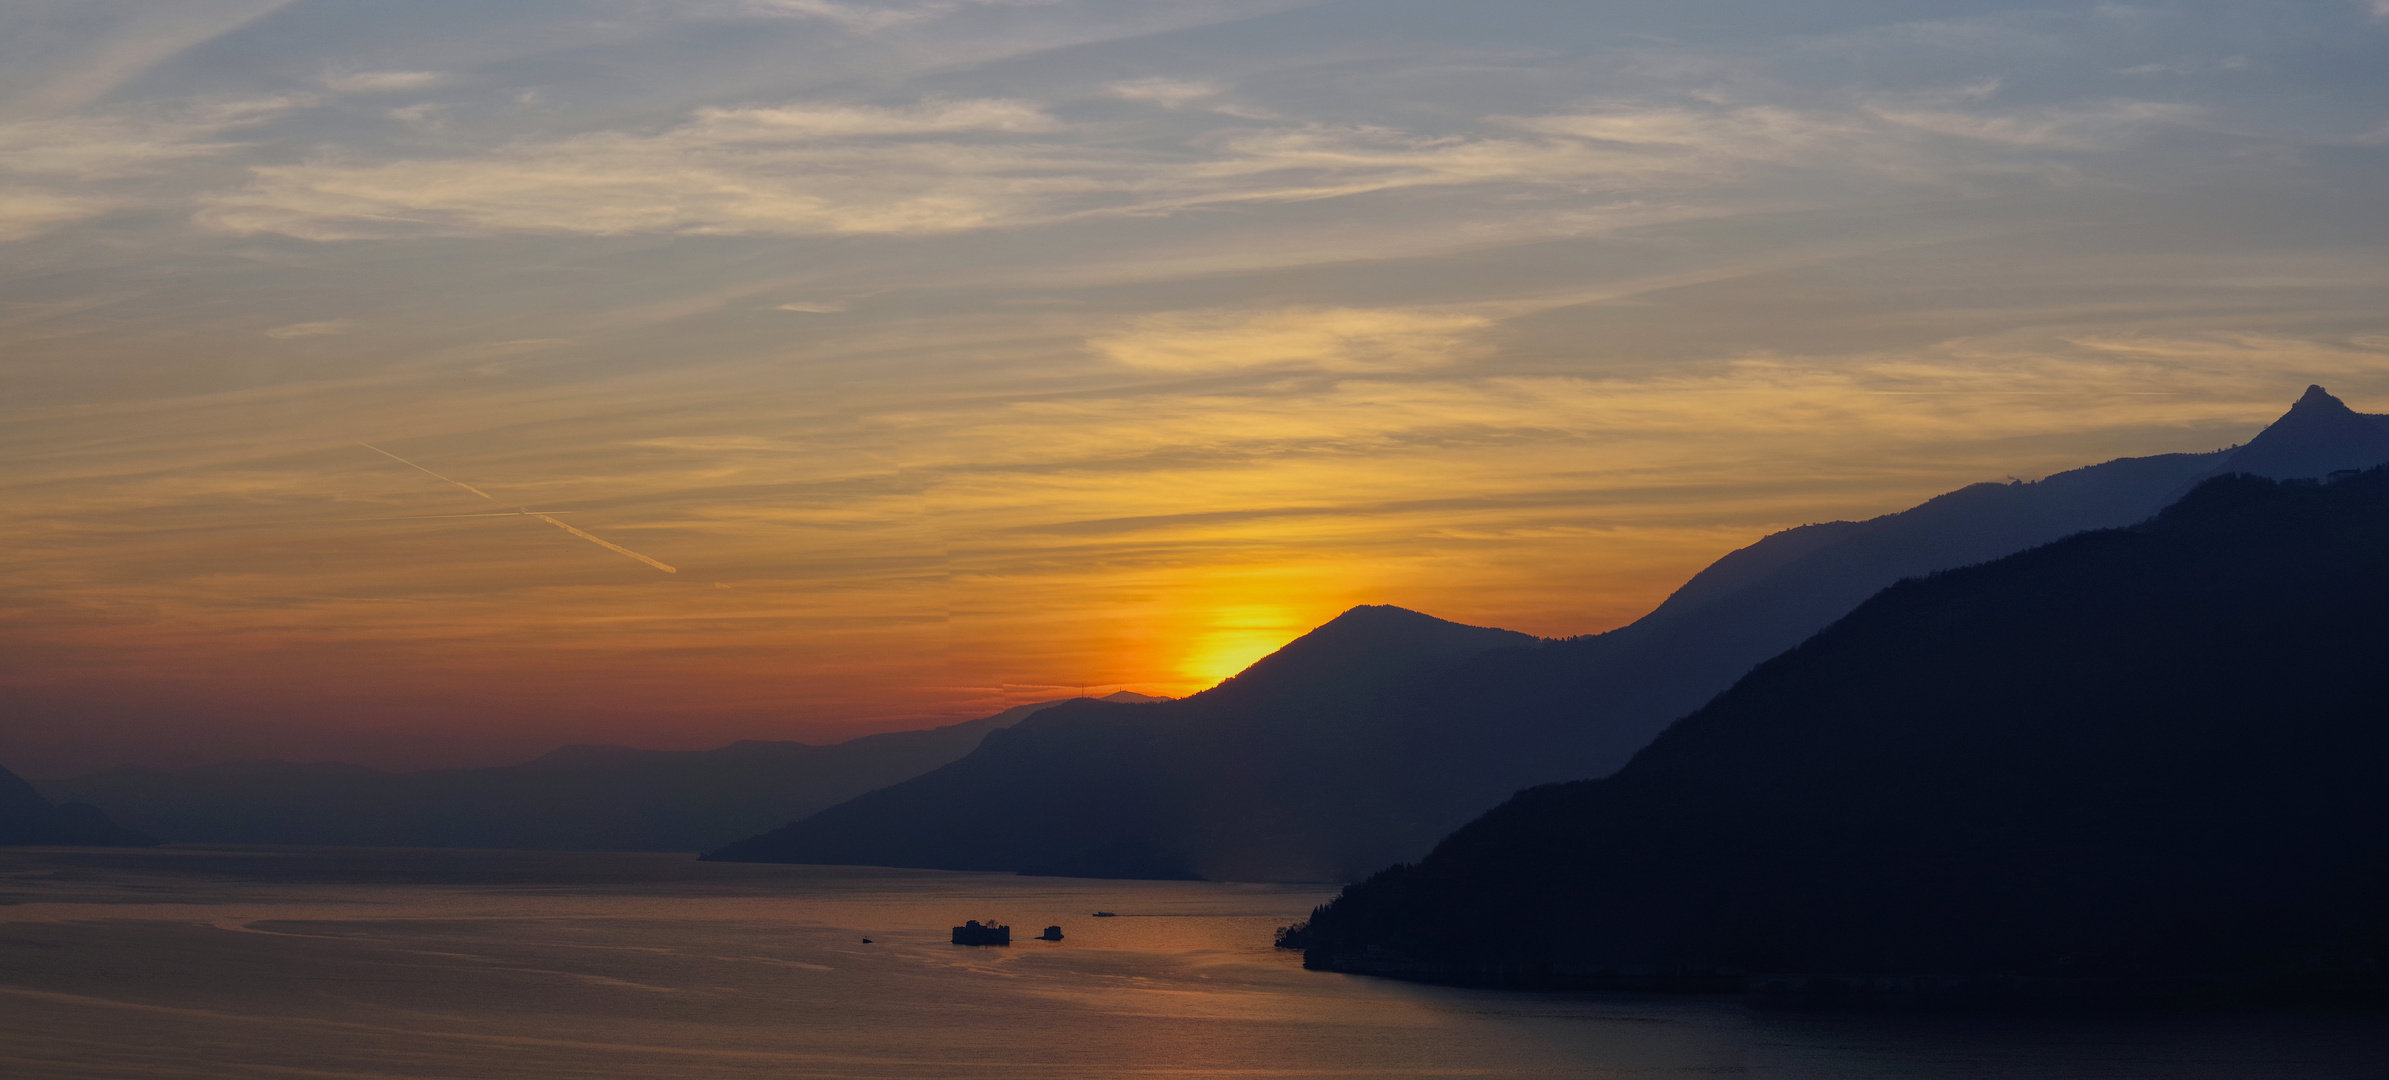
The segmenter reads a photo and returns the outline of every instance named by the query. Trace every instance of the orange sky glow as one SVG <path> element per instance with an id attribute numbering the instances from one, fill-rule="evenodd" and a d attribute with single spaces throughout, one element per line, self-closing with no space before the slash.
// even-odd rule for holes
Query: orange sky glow
<path id="1" fill-rule="evenodd" d="M 638 4 L 583 0 L 379 10 L 292 0 L 195 0 L 174 9 L 109 0 L 0 28 L 0 763 L 33 775 L 271 757 L 409 767 L 506 762 L 579 741 L 696 749 L 748 737 L 818 741 L 961 720 L 1077 692 L 1193 693 L 1354 604 L 1381 603 L 1553 637 L 1628 623 L 1717 556 L 1790 525 L 1891 512 L 1957 486 L 2245 440 L 2315 381 L 2364 411 L 2389 411 L 2389 215 L 2378 180 L 2389 97 L 2373 77 L 2389 24 L 2356 3 L 2313 12 L 2269 54 L 2222 23 L 2050 5 L 1811 5 L 1789 23 L 1585 4 L 1382 5 L 1359 31 L 1348 5 L 1287 0 Z"/>

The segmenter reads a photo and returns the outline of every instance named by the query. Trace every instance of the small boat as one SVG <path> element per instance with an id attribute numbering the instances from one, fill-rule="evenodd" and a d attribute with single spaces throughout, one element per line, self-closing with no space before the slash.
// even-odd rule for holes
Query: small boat
<path id="1" fill-rule="evenodd" d="M 1097 911 L 1092 913 L 1093 917 L 1116 917 L 1115 913 L 1107 911 Z"/>
<path id="2" fill-rule="evenodd" d="M 1061 941 L 1064 937 L 1061 926 L 1055 925 L 1046 928 L 1040 936 L 1040 940 L 1051 941 Z"/>

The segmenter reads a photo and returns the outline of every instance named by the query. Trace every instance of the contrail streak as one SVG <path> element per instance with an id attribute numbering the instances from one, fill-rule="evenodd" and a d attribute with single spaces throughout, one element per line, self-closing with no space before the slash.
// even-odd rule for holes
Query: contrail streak
<path id="1" fill-rule="evenodd" d="M 412 515 L 390 518 L 357 519 L 360 520 L 413 520 L 482 517 L 522 516 L 529 512 L 522 509 L 517 510 L 466 514 Z M 575 513 L 571 511 L 551 511 L 558 514 Z"/>
<path id="2" fill-rule="evenodd" d="M 612 551 L 634 559 L 667 573 L 676 574 L 677 569 L 660 561 L 595 536 L 546 514 L 518 507 L 510 513 L 474 515 L 440 515 L 445 516 L 525 516 L 536 517 L 570 534 Z M 438 473 L 413 462 L 372 445 L 357 441 L 357 445 L 371 450 L 493 502 L 499 501 L 482 490 Z"/>
<path id="3" fill-rule="evenodd" d="M 384 455 L 434 477 L 469 491 L 485 499 L 496 501 L 493 496 L 475 487 L 442 475 L 420 465 L 374 446 L 358 441 L 357 445 Z"/>
<path id="4" fill-rule="evenodd" d="M 610 542 L 542 513 L 523 511 L 531 516 L 541 519 L 571 534 L 621 554 L 640 561 L 667 573 L 677 574 L 676 568 L 644 555 Z"/>

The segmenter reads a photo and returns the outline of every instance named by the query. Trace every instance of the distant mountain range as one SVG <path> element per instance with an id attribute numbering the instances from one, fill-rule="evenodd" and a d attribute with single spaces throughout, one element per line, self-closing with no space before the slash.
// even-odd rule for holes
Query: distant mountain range
<path id="1" fill-rule="evenodd" d="M 1417 859 L 1443 835 L 1525 786 L 1610 774 L 1663 729 L 1766 659 L 1792 647 L 1900 579 L 1985 562 L 2080 532 L 2141 522 L 2205 478 L 2232 472 L 2272 477 L 2318 476 L 2389 461 L 2389 417 L 2362 415 L 2313 386 L 2285 415 L 2245 445 L 2219 452 L 2121 459 L 2028 482 L 1971 485 L 1894 515 L 1788 529 L 1719 559 L 1637 623 L 1600 635 L 1553 641 L 1458 625 L 1394 608 L 1356 608 L 1216 689 L 1174 703 L 1128 708 L 1082 703 L 1051 711 L 945 767 L 711 854 L 710 858 L 1237 880 L 1350 880 L 1393 862 Z"/>
<path id="2" fill-rule="evenodd" d="M 53 804 L 29 784 L 5 768 L 0 768 L 0 846 L 31 845 L 122 846 L 149 846 L 157 843 L 151 837 L 121 826 L 96 807 L 82 803 Z"/>
<path id="3" fill-rule="evenodd" d="M 1456 832 L 1417 865 L 1396 867 L 1351 887 L 1290 937 L 1312 967 L 1484 984 L 1609 986 L 1730 985 L 1852 987 L 1974 978 L 2015 986 L 2382 991 L 2389 931 L 2389 599 L 2389 467 L 2323 484 L 2228 477 L 2208 482 L 2143 526 L 2086 533 L 2003 559 L 1892 586 L 1670 728 L 1615 776 L 1528 789 Z"/>
<path id="4" fill-rule="evenodd" d="M 1532 646 L 1538 639 L 1510 631 L 1461 626 L 1395 607 L 1360 607 L 1311 632 L 1218 686 L 1179 701 L 1127 706 L 1081 701 L 1050 709 L 986 740 L 977 751 L 952 764 L 706 856 L 716 860 L 847 863 L 1115 877 L 1286 879 L 1316 875 L 1317 853 L 1308 848 L 1316 821 L 1346 812 L 1403 814 L 1397 800 L 1338 807 L 1331 801 L 1364 795 L 1385 766 L 1366 751 L 1376 722 L 1437 675 L 1486 650 Z"/>
<path id="5" fill-rule="evenodd" d="M 938 767 L 968 754 L 982 738 L 1059 703 L 1026 704 L 989 717 L 927 730 L 873 735 L 825 746 L 773 741 L 745 741 L 706 751 L 655 751 L 616 746 L 567 746 L 528 763 L 501 767 L 389 773 L 347 764 L 244 763 L 175 770 L 121 768 L 51 785 L 63 797 L 103 806 L 121 819 L 168 841 L 372 846 L 677 851 L 702 851 Z M 1125 692 L 1103 700 L 1117 703 L 1162 700 Z"/>

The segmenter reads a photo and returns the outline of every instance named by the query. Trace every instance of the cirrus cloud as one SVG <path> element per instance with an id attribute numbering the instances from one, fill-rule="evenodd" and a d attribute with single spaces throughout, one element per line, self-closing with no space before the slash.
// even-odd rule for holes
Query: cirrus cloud
<path id="1" fill-rule="evenodd" d="M 80 181 L 108 180 L 154 173 L 177 161 L 221 155 L 243 145 L 224 137 L 230 132 L 269 120 L 307 102 L 306 98 L 286 97 L 225 102 L 189 103 L 155 113 L 86 115 L 0 124 L 0 171 L 29 176 L 57 177 Z"/>
<path id="2" fill-rule="evenodd" d="M 1124 366 L 1151 371 L 1190 373 L 1276 367 L 1299 367 L 1338 372 L 1379 372 L 1413 370 L 1444 365 L 1483 351 L 1476 337 L 1492 325 L 1491 320 L 1471 314 L 1420 310 L 1320 307 L 1289 307 L 1266 311 L 1202 311 L 1161 314 L 1138 319 L 1122 332 L 1090 340 L 1093 350 Z"/>
<path id="3" fill-rule="evenodd" d="M 327 75 L 322 82 L 329 88 L 342 93 L 393 93 L 429 88 L 445 81 L 446 76 L 438 72 L 422 71 L 374 71 Z"/>
<path id="4" fill-rule="evenodd" d="M 118 205 L 113 199 L 71 196 L 38 188 L 18 187 L 0 187 L 0 243 L 34 236 L 61 225 L 98 216 Z"/>
<path id="5" fill-rule="evenodd" d="M 348 320 L 325 320 L 296 323 L 274 327 L 263 331 L 266 337 L 277 340 L 287 340 L 307 337 L 343 335 L 352 332 L 355 324 Z"/>
<path id="6" fill-rule="evenodd" d="M 668 127 L 519 138 L 473 155 L 375 161 L 332 152 L 300 163 L 255 166 L 248 186 L 202 197 L 198 222 L 222 233 L 274 232 L 321 240 L 424 234 L 930 235 L 1103 216 L 1152 216 L 1241 203 L 1318 200 L 1410 188 L 1495 184 L 1559 193 L 1687 205 L 1772 170 L 1848 182 L 1949 187 L 1987 163 L 2114 146 L 2141 129 L 2189 122 L 2195 110 L 2159 103 L 2120 101 L 2068 111 L 2020 112 L 1955 108 L 1968 94 L 1930 93 L 1833 110 L 1711 103 L 1595 102 L 1563 113 L 1486 119 L 1469 132 L 1430 136 L 1383 125 L 1322 123 L 1239 115 L 1192 137 L 1120 140 L 1107 128 L 1067 123 L 1041 104 L 1015 99 L 926 100 L 904 107 L 818 102 L 697 109 Z M 1140 87 L 1151 100 L 1176 104 L 1191 87 Z"/>
<path id="7" fill-rule="evenodd" d="M 368 163 L 330 159 L 255 168 L 249 187 L 205 199 L 200 223 L 227 232 L 278 232 L 310 239 L 345 239 L 421 231 L 460 235 L 509 232 L 806 235 L 849 233 L 928 234 L 982 227 L 1020 216 L 1047 196 L 1091 187 L 1083 174 L 1014 148 L 973 144 L 956 136 L 1050 131 L 1056 123 L 1032 105 L 1010 101 L 974 100 L 891 108 L 837 105 L 702 109 L 686 122 L 658 132 L 599 132 L 550 140 L 519 140 L 477 157 Z"/>

